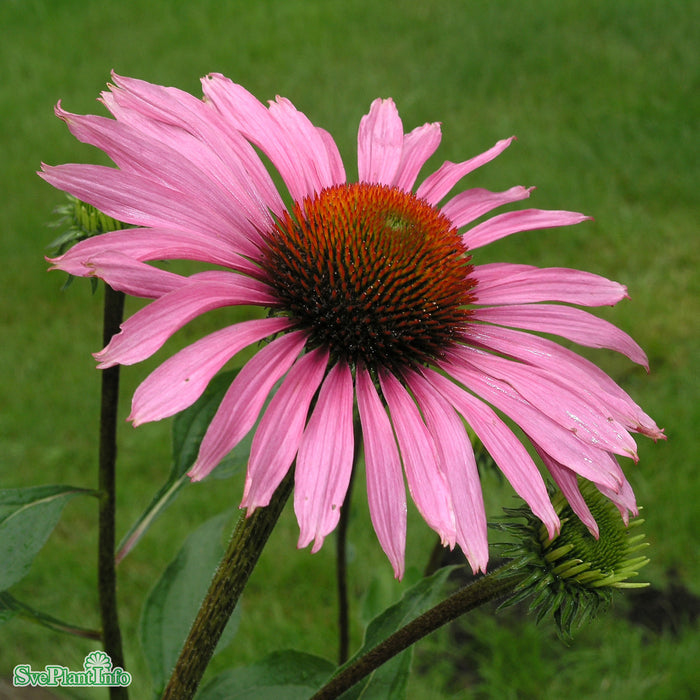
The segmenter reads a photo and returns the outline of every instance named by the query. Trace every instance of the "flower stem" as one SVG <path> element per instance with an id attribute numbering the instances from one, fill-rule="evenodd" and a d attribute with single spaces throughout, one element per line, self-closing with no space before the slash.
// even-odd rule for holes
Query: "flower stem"
<path id="1" fill-rule="evenodd" d="M 243 513 L 238 521 L 228 546 L 191 628 L 161 700 L 190 700 L 194 695 L 226 625 L 292 490 L 293 484 L 293 468 L 289 472 L 280 484 L 267 507 L 259 508 L 247 518 Z"/>
<path id="2" fill-rule="evenodd" d="M 98 523 L 98 592 L 104 650 L 110 656 L 113 666 L 124 668 L 124 660 L 117 605 L 115 557 L 115 525 L 116 481 L 115 477 L 117 420 L 119 388 L 119 365 L 103 371 L 101 379 L 101 401 L 98 476 L 98 486 L 100 493 Z M 124 294 L 105 285 L 103 320 L 103 342 L 105 346 L 118 331 L 123 318 Z M 110 690 L 110 699 L 115 700 L 124 700 L 128 698 L 127 688 L 114 686 Z"/>
<path id="3" fill-rule="evenodd" d="M 332 700 L 338 697 L 387 661 L 433 631 L 462 615 L 488 602 L 502 598 L 514 589 L 523 577 L 513 576 L 505 578 L 501 576 L 506 565 L 462 588 L 440 603 L 415 619 L 345 668 L 341 669 L 325 686 L 312 696 L 311 700 Z"/>
<path id="4" fill-rule="evenodd" d="M 355 446 L 352 470 L 345 499 L 342 507 L 336 535 L 336 572 L 338 597 L 339 665 L 345 664 L 349 657 L 350 638 L 349 621 L 349 605 L 347 581 L 347 534 L 349 522 L 351 498 L 361 443 L 361 428 L 356 421 L 355 428 Z"/>

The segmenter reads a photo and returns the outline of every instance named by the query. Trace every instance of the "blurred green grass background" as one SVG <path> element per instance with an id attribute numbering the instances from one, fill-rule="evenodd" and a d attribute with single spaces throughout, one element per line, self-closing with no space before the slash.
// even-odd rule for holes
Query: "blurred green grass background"
<path id="1" fill-rule="evenodd" d="M 443 144 L 432 164 L 471 157 L 512 133 L 519 139 L 499 160 L 470 176 L 465 185 L 504 189 L 514 184 L 537 185 L 531 206 L 584 211 L 596 220 L 570 229 L 525 234 L 489 247 L 488 259 L 585 268 L 628 284 L 631 300 L 601 313 L 635 336 L 650 355 L 651 375 L 610 353 L 590 353 L 665 427 L 669 441 L 656 444 L 640 439 L 640 463 L 624 465 L 643 507 L 652 563 L 645 572 L 666 609 L 658 630 L 629 621 L 630 596 L 564 646 L 550 627 L 511 616 L 475 615 L 419 644 L 409 698 L 690 698 L 697 685 L 700 642 L 695 594 L 700 596 L 698 438 L 700 246 L 697 224 L 700 6 L 692 0 L 486 1 L 290 0 L 163 2 L 148 0 L 0 0 L 0 82 L 1 155 L 0 260 L 2 264 L 0 422 L 0 487 L 57 483 L 94 485 L 98 378 L 90 353 L 99 349 L 101 302 L 82 281 L 61 293 L 62 276 L 47 273 L 43 255 L 56 232 L 46 226 L 63 197 L 34 175 L 40 164 L 95 160 L 96 152 L 77 143 L 51 111 L 59 98 L 70 112 L 101 112 L 94 100 L 114 71 L 199 93 L 199 77 L 214 70 L 225 73 L 264 100 L 281 93 L 337 138 L 349 175 L 354 172 L 357 124 L 375 96 L 394 97 L 407 130 L 427 121 L 443 122 Z M 239 635 L 214 668 L 246 663 L 275 648 L 292 647 L 335 658 L 335 601 L 332 538 L 317 556 L 295 549 L 297 530 L 289 507 L 250 583 Z M 149 677 L 140 656 L 136 634 L 141 601 L 191 528 L 240 499 L 240 479 L 191 486 L 120 568 L 119 595 L 134 698 L 148 697 Z M 28 604 L 86 626 L 96 626 L 94 503 L 73 501 L 27 578 L 13 592 Z M 124 533 L 169 471 L 169 423 L 133 428 L 125 425 L 120 436 L 118 532 Z M 0 628 L 0 677 L 7 677 L 16 663 L 77 667 L 95 645 L 13 621 Z M 353 616 L 357 619 L 369 588 L 390 601 L 402 592 L 371 531 L 359 481 L 350 533 Z M 207 325 L 187 329 L 156 360 L 123 371 L 124 417 L 133 387 L 176 345 L 193 340 Z M 409 526 L 408 565 L 423 568 L 434 537 L 415 514 Z M 511 490 L 493 478 L 484 479 L 490 512 L 513 503 Z M 355 622 L 352 644 L 359 645 L 361 626 Z M 73 697 L 104 697 L 99 690 Z"/>

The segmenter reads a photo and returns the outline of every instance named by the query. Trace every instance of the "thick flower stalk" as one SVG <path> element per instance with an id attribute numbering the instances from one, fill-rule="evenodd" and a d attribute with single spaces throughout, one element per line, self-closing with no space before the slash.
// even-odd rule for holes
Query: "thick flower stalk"
<path id="1" fill-rule="evenodd" d="M 253 428 L 275 383 L 282 381 L 259 422 L 253 439 L 242 503 L 249 513 L 266 504 L 296 459 L 294 505 L 300 528 L 299 546 L 317 551 L 338 522 L 353 465 L 353 410 L 358 408 L 363 441 L 368 499 L 373 526 L 398 578 L 403 575 L 407 508 L 404 480 L 420 513 L 448 546 L 460 545 L 475 572 L 486 568 L 488 555 L 485 513 L 478 474 L 466 424 L 486 447 L 503 473 L 553 537 L 561 525 L 538 466 L 501 414 L 520 427 L 574 510 L 593 533 L 597 527 L 579 492 L 577 476 L 585 477 L 626 516 L 636 512 L 635 498 L 616 456 L 638 459 L 633 433 L 663 437 L 653 420 L 597 366 L 537 333 L 553 334 L 587 346 L 613 349 L 646 367 L 643 350 L 623 331 L 576 306 L 614 305 L 626 296 L 626 287 L 585 271 L 504 263 L 479 264 L 479 249 L 513 233 L 581 223 L 589 217 L 574 212 L 521 209 L 478 220 L 498 207 L 529 198 L 531 190 L 518 186 L 499 193 L 476 188 L 449 194 L 462 178 L 502 153 L 513 139 L 502 140 L 481 155 L 460 163 L 447 162 L 416 185 L 420 170 L 441 142 L 439 124 L 426 124 L 406 133 L 392 99 L 376 99 L 359 124 L 357 182 L 349 182 L 335 141 L 283 97 L 265 105 L 222 75 L 203 78 L 204 100 L 181 91 L 117 76 L 101 99 L 114 118 L 69 114 L 59 104 L 57 112 L 78 139 L 102 149 L 118 167 L 83 164 L 45 166 L 41 174 L 49 183 L 138 228 L 107 233 L 82 242 L 51 262 L 72 275 L 100 277 L 118 290 L 154 300 L 124 323 L 121 332 L 97 356 L 101 368 L 140 362 L 158 351 L 178 329 L 208 310 L 235 305 L 259 306 L 266 316 L 221 328 L 165 360 L 135 391 L 130 418 L 135 425 L 171 416 L 195 402 L 215 374 L 244 347 L 267 341 L 238 373 L 209 427 L 189 476 L 201 480 Z M 186 258 L 215 265 L 215 269 L 186 276 L 154 267 L 150 261 Z M 279 193 L 258 152 L 267 157 L 283 180 L 290 197 Z"/>

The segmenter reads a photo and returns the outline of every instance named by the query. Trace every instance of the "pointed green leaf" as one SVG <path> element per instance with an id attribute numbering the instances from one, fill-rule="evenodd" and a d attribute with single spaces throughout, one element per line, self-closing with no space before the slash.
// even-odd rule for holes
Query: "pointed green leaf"
<path id="1" fill-rule="evenodd" d="M 67 502 L 78 495 L 95 495 L 94 491 L 75 487 L 54 485 L 15 489 L 0 490 L 0 579 L 0 591 L 5 590 L 23 578 L 28 572 L 34 559 L 55 527 Z"/>
<path id="2" fill-rule="evenodd" d="M 88 629 L 62 621 L 33 608 L 23 603 L 7 592 L 0 592 L 0 624 L 16 616 L 48 628 L 55 631 L 100 641 L 101 637 L 100 631 Z"/>
<path id="3" fill-rule="evenodd" d="M 141 644 L 151 673 L 156 694 L 161 694 L 173 668 L 198 610 L 211 582 L 213 574 L 223 555 L 222 531 L 224 524 L 230 520 L 232 511 L 227 511 L 209 520 L 188 536 L 183 546 L 149 594 L 143 608 L 140 629 Z M 237 629 L 239 615 L 234 611 L 219 644 L 219 648 L 230 642 Z"/>
<path id="4" fill-rule="evenodd" d="M 205 685 L 196 696 L 196 700 L 306 700 L 325 682 L 335 669 L 335 665 L 325 659 L 297 651 L 285 650 L 275 652 L 250 666 L 232 669 L 222 672 Z"/>

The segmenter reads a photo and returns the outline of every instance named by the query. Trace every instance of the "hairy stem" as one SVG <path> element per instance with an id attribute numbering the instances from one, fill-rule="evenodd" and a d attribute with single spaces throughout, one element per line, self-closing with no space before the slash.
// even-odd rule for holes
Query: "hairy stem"
<path id="1" fill-rule="evenodd" d="M 235 528 L 228 546 L 188 635 L 169 682 L 162 696 L 163 700 L 189 700 L 194 696 L 217 644 L 247 582 L 292 490 L 293 484 L 293 471 L 291 469 L 278 488 L 267 507 L 259 508 L 249 517 L 242 515 Z"/>
<path id="2" fill-rule="evenodd" d="M 118 614 L 116 586 L 115 551 L 115 516 L 116 488 L 115 469 L 117 448 L 116 443 L 119 388 L 119 365 L 103 370 L 101 381 L 101 400 L 98 474 L 99 502 L 98 529 L 98 592 L 104 650 L 110 656 L 113 666 L 124 668 L 124 660 Z M 103 342 L 105 346 L 118 331 L 123 318 L 124 295 L 105 284 L 103 323 Z M 124 700 L 129 697 L 126 687 L 110 687 L 110 700 Z"/>
<path id="3" fill-rule="evenodd" d="M 523 578 L 515 576 L 504 578 L 498 575 L 503 573 L 503 569 L 499 569 L 464 587 L 402 628 L 348 666 L 342 669 L 322 688 L 310 700 L 333 700 L 371 673 L 387 661 L 433 631 L 462 615 L 490 601 L 500 599 L 512 591 Z"/>

